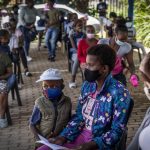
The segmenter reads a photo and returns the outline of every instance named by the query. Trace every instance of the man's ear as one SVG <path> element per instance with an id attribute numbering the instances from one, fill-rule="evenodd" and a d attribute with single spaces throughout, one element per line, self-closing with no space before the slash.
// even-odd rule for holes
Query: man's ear
<path id="1" fill-rule="evenodd" d="M 109 72 L 109 68 L 108 65 L 104 65 L 103 67 L 103 71 L 104 73 L 108 73 Z"/>

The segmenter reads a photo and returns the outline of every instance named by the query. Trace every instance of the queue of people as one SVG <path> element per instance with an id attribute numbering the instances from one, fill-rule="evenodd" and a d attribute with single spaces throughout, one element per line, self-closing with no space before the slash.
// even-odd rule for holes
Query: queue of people
<path id="1" fill-rule="evenodd" d="M 16 75 L 13 72 L 12 63 L 16 63 L 20 57 L 24 68 L 24 72 L 27 77 L 33 76 L 29 71 L 28 62 L 32 60 L 30 53 L 30 44 L 39 33 L 39 38 L 38 49 L 41 45 L 41 39 L 44 35 L 46 46 L 48 50 L 48 61 L 55 63 L 56 57 L 57 42 L 61 31 L 61 22 L 63 25 L 63 38 L 68 48 L 68 57 L 71 61 L 71 79 L 69 83 L 69 88 L 76 90 L 77 85 L 75 81 L 79 67 L 83 77 L 83 82 L 75 114 L 71 115 L 72 109 L 71 98 L 63 94 L 64 82 L 61 74 L 58 69 L 50 68 L 42 73 L 38 82 L 42 82 L 42 88 L 41 92 L 42 96 L 35 101 L 32 114 L 29 121 L 30 129 L 37 141 L 39 138 L 39 134 L 48 139 L 53 143 L 66 147 L 66 149 L 79 150 L 114 150 L 121 139 L 127 128 L 127 124 L 132 108 L 131 104 L 132 98 L 128 89 L 126 75 L 130 71 L 130 76 L 129 81 L 133 87 L 139 86 L 139 78 L 136 74 L 135 66 L 133 58 L 133 51 L 132 46 L 138 46 L 143 49 L 143 54 L 146 55 L 140 65 L 140 70 L 144 83 L 144 90 L 146 95 L 150 100 L 150 54 L 146 54 L 145 49 L 135 41 L 131 43 L 128 33 L 131 27 L 130 20 L 126 21 L 123 17 L 119 16 L 113 12 L 110 13 L 110 19 L 106 18 L 106 14 L 107 6 L 101 0 L 97 7 L 104 29 L 108 34 L 108 38 L 97 39 L 96 32 L 94 26 L 90 25 L 86 25 L 87 17 L 79 18 L 76 13 L 68 14 L 67 19 L 64 19 L 62 14 L 54 7 L 54 0 L 48 0 L 42 14 L 35 9 L 33 0 L 27 0 L 27 6 L 23 7 L 18 14 L 18 7 L 14 5 L 13 9 L 14 13 L 9 17 L 5 10 L 3 13 L 7 21 L 2 21 L 0 33 L 0 128 L 4 128 L 8 126 L 6 115 L 8 104 L 8 95 L 10 91 L 17 79 Z M 146 139 L 149 138 L 149 112 L 149 108 L 143 121 L 135 136 L 128 147 L 127 150 L 137 150 L 140 148 L 146 150 L 149 144 Z M 36 16 L 40 16 L 39 26 L 44 27 L 42 30 L 37 31 L 34 25 L 36 20 Z M 45 145 L 35 144 L 35 149 L 40 150 L 51 150 Z M 106 22 L 104 25 L 104 17 Z M 126 149 L 123 146 L 122 150 Z"/>

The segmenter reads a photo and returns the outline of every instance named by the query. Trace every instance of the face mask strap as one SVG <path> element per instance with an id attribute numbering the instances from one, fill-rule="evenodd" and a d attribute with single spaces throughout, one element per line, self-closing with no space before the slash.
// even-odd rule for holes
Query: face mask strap
<path id="1" fill-rule="evenodd" d="M 42 87 L 43 94 L 48 100 L 48 94 L 47 89 L 45 89 Z"/>

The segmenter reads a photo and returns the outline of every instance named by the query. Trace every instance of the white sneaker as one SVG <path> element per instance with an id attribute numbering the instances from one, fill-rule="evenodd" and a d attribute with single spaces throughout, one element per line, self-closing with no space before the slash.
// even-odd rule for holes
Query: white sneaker
<path id="1" fill-rule="evenodd" d="M 18 89 L 21 90 L 22 88 L 22 84 L 18 84 Z"/>
<path id="2" fill-rule="evenodd" d="M 26 57 L 28 62 L 32 61 L 32 58 L 28 56 Z"/>
<path id="3" fill-rule="evenodd" d="M 0 119 L 0 128 L 6 128 L 8 125 L 7 118 L 3 119 Z"/>
<path id="4" fill-rule="evenodd" d="M 75 82 L 70 82 L 69 84 L 69 88 L 74 89 L 72 88 L 77 88 L 77 86 Z"/>
<path id="5" fill-rule="evenodd" d="M 62 45 L 61 42 L 58 41 L 57 44 L 57 45 L 60 49 Z"/>

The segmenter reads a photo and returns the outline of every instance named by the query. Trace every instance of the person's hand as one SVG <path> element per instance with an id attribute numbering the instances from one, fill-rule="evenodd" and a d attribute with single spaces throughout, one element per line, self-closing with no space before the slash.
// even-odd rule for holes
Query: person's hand
<path id="1" fill-rule="evenodd" d="M 137 87 L 139 84 L 138 76 L 134 74 L 132 75 L 131 75 L 130 79 L 130 83 L 135 87 Z"/>
<path id="2" fill-rule="evenodd" d="M 86 67 L 86 63 L 81 63 L 80 66 L 83 71 Z"/>
<path id="3" fill-rule="evenodd" d="M 54 133 L 52 131 L 48 137 L 49 140 L 54 137 Z"/>
<path id="4" fill-rule="evenodd" d="M 67 139 L 64 137 L 59 136 L 58 138 L 57 136 L 54 140 L 53 138 L 49 139 L 50 142 L 54 144 L 61 145 L 62 145 L 67 142 Z"/>

